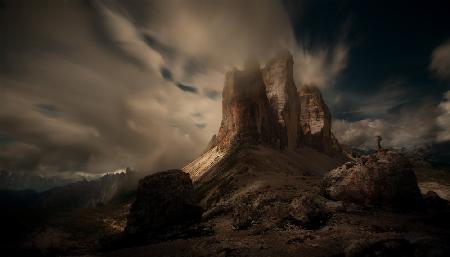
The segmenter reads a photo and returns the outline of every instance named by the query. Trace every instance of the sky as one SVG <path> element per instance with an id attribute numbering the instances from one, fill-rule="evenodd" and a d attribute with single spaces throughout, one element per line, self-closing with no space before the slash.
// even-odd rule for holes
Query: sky
<path id="1" fill-rule="evenodd" d="M 125 167 L 148 172 L 180 167 L 200 154 L 219 127 L 221 118 L 221 93 L 225 72 L 235 67 L 241 67 L 249 56 L 257 58 L 262 64 L 281 49 L 288 48 L 294 56 L 294 73 L 296 86 L 315 85 L 320 88 L 333 115 L 333 131 L 341 143 L 359 147 L 373 147 L 375 135 L 383 135 L 383 144 L 393 147 L 410 147 L 450 140 L 450 14 L 450 3 L 446 1 L 363 1 L 354 0 L 332 1 L 250 0 L 246 1 L 172 0 L 0 0 L 0 169 L 48 174 L 98 174 Z"/>

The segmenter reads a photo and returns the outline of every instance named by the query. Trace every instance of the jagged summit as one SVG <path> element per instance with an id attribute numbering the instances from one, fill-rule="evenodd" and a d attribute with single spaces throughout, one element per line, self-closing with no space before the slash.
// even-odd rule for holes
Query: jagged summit
<path id="1" fill-rule="evenodd" d="M 222 98 L 222 122 L 218 134 L 208 146 L 208 150 L 216 146 L 222 149 L 231 147 L 237 144 L 263 144 L 280 150 L 289 149 L 296 149 L 303 146 L 308 146 L 328 154 L 337 154 L 340 150 L 338 144 L 331 132 L 331 115 L 317 87 L 309 86 L 302 86 L 298 93 L 293 76 L 293 56 L 286 50 L 280 52 L 261 69 L 258 63 L 253 60 L 247 61 L 243 70 L 234 69 L 226 73 Z"/>
<path id="2" fill-rule="evenodd" d="M 293 70 L 293 56 L 285 50 L 280 52 L 262 68 L 254 59 L 247 60 L 243 70 L 234 69 L 226 73 L 222 95 L 222 121 L 218 134 L 213 137 L 206 150 L 200 157 L 183 168 L 195 180 L 199 178 L 226 156 L 248 146 L 259 146 L 276 151 L 293 151 L 298 154 L 304 148 L 313 149 L 320 154 L 324 153 L 330 156 L 340 155 L 340 146 L 331 131 L 331 116 L 318 88 L 310 86 L 302 87 L 298 91 L 294 81 Z"/>
<path id="3" fill-rule="evenodd" d="M 234 69 L 226 74 L 223 92 L 222 107 L 222 120 L 218 135 L 216 139 L 218 147 L 222 149 L 231 147 L 238 143 L 248 143 L 252 144 L 265 143 L 271 145 L 277 136 L 275 132 L 274 123 L 274 117 L 269 105 L 266 95 L 265 87 L 262 78 L 261 71 L 253 66 L 248 66 L 245 70 L 241 71 Z"/>
<path id="4" fill-rule="evenodd" d="M 263 79 L 267 97 L 270 103 L 271 111 L 275 113 L 277 132 L 281 150 L 285 148 L 294 149 L 298 147 L 298 120 L 300 111 L 299 100 L 297 96 L 297 89 L 293 77 L 293 56 L 287 51 L 281 51 L 276 57 L 269 61 L 262 71 Z"/>
<path id="5" fill-rule="evenodd" d="M 341 148 L 331 131 L 331 115 L 327 105 L 326 104 L 323 99 L 320 90 L 314 86 L 304 86 L 299 89 L 300 111 L 299 125 L 301 133 L 299 136 L 300 145 L 305 145 L 324 152 L 328 154 L 333 154 L 341 152 Z"/>

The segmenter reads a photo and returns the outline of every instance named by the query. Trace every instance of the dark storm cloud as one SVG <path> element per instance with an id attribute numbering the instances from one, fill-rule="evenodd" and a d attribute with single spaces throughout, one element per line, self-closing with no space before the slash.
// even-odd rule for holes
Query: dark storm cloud
<path id="1" fill-rule="evenodd" d="M 164 67 L 161 67 L 160 71 L 161 75 L 165 80 L 171 81 L 175 80 L 173 78 L 172 72 L 168 69 Z"/>
<path id="2" fill-rule="evenodd" d="M 170 70 L 164 67 L 163 66 L 160 70 L 161 75 L 164 79 L 168 81 L 173 82 L 173 84 L 181 90 L 186 92 L 196 94 L 198 93 L 198 89 L 190 85 L 185 84 L 181 82 L 175 81 L 174 80 L 172 73 Z"/>
<path id="3" fill-rule="evenodd" d="M 150 47 L 154 49 L 158 52 L 160 53 L 167 58 L 172 59 L 177 53 L 176 49 L 170 47 L 160 43 L 153 37 L 144 31 L 143 33 L 142 31 L 142 35 L 146 44 Z"/>
<path id="4" fill-rule="evenodd" d="M 198 93 L 198 89 L 190 85 L 185 84 L 181 82 L 175 82 L 176 86 L 183 91 L 191 93 L 196 94 Z"/>

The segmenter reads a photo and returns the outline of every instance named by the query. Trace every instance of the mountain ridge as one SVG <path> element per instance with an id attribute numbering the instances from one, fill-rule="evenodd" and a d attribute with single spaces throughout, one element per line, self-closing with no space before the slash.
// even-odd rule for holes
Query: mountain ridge
<path id="1" fill-rule="evenodd" d="M 312 86 L 303 86 L 298 91 L 293 78 L 293 58 L 289 51 L 285 50 L 279 53 L 262 68 L 255 62 L 249 59 L 242 70 L 234 69 L 226 73 L 222 95 L 222 119 L 218 134 L 213 136 L 204 153 L 181 169 L 189 173 L 194 181 L 210 170 L 222 160 L 243 148 L 250 146 L 263 146 L 267 151 L 290 152 L 298 152 L 304 149 L 311 149 L 325 154 L 332 158 L 338 159 L 342 162 L 345 158 L 338 142 L 331 131 L 331 115 L 327 106 L 322 97 L 319 88 Z"/>

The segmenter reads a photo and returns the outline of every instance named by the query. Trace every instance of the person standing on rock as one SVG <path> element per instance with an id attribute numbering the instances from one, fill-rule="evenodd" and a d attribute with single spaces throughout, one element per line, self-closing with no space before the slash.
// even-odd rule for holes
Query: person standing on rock
<path id="1" fill-rule="evenodd" d="M 377 142 L 378 151 L 379 150 L 381 150 L 382 149 L 381 144 L 382 138 L 380 135 L 376 136 Z"/>

